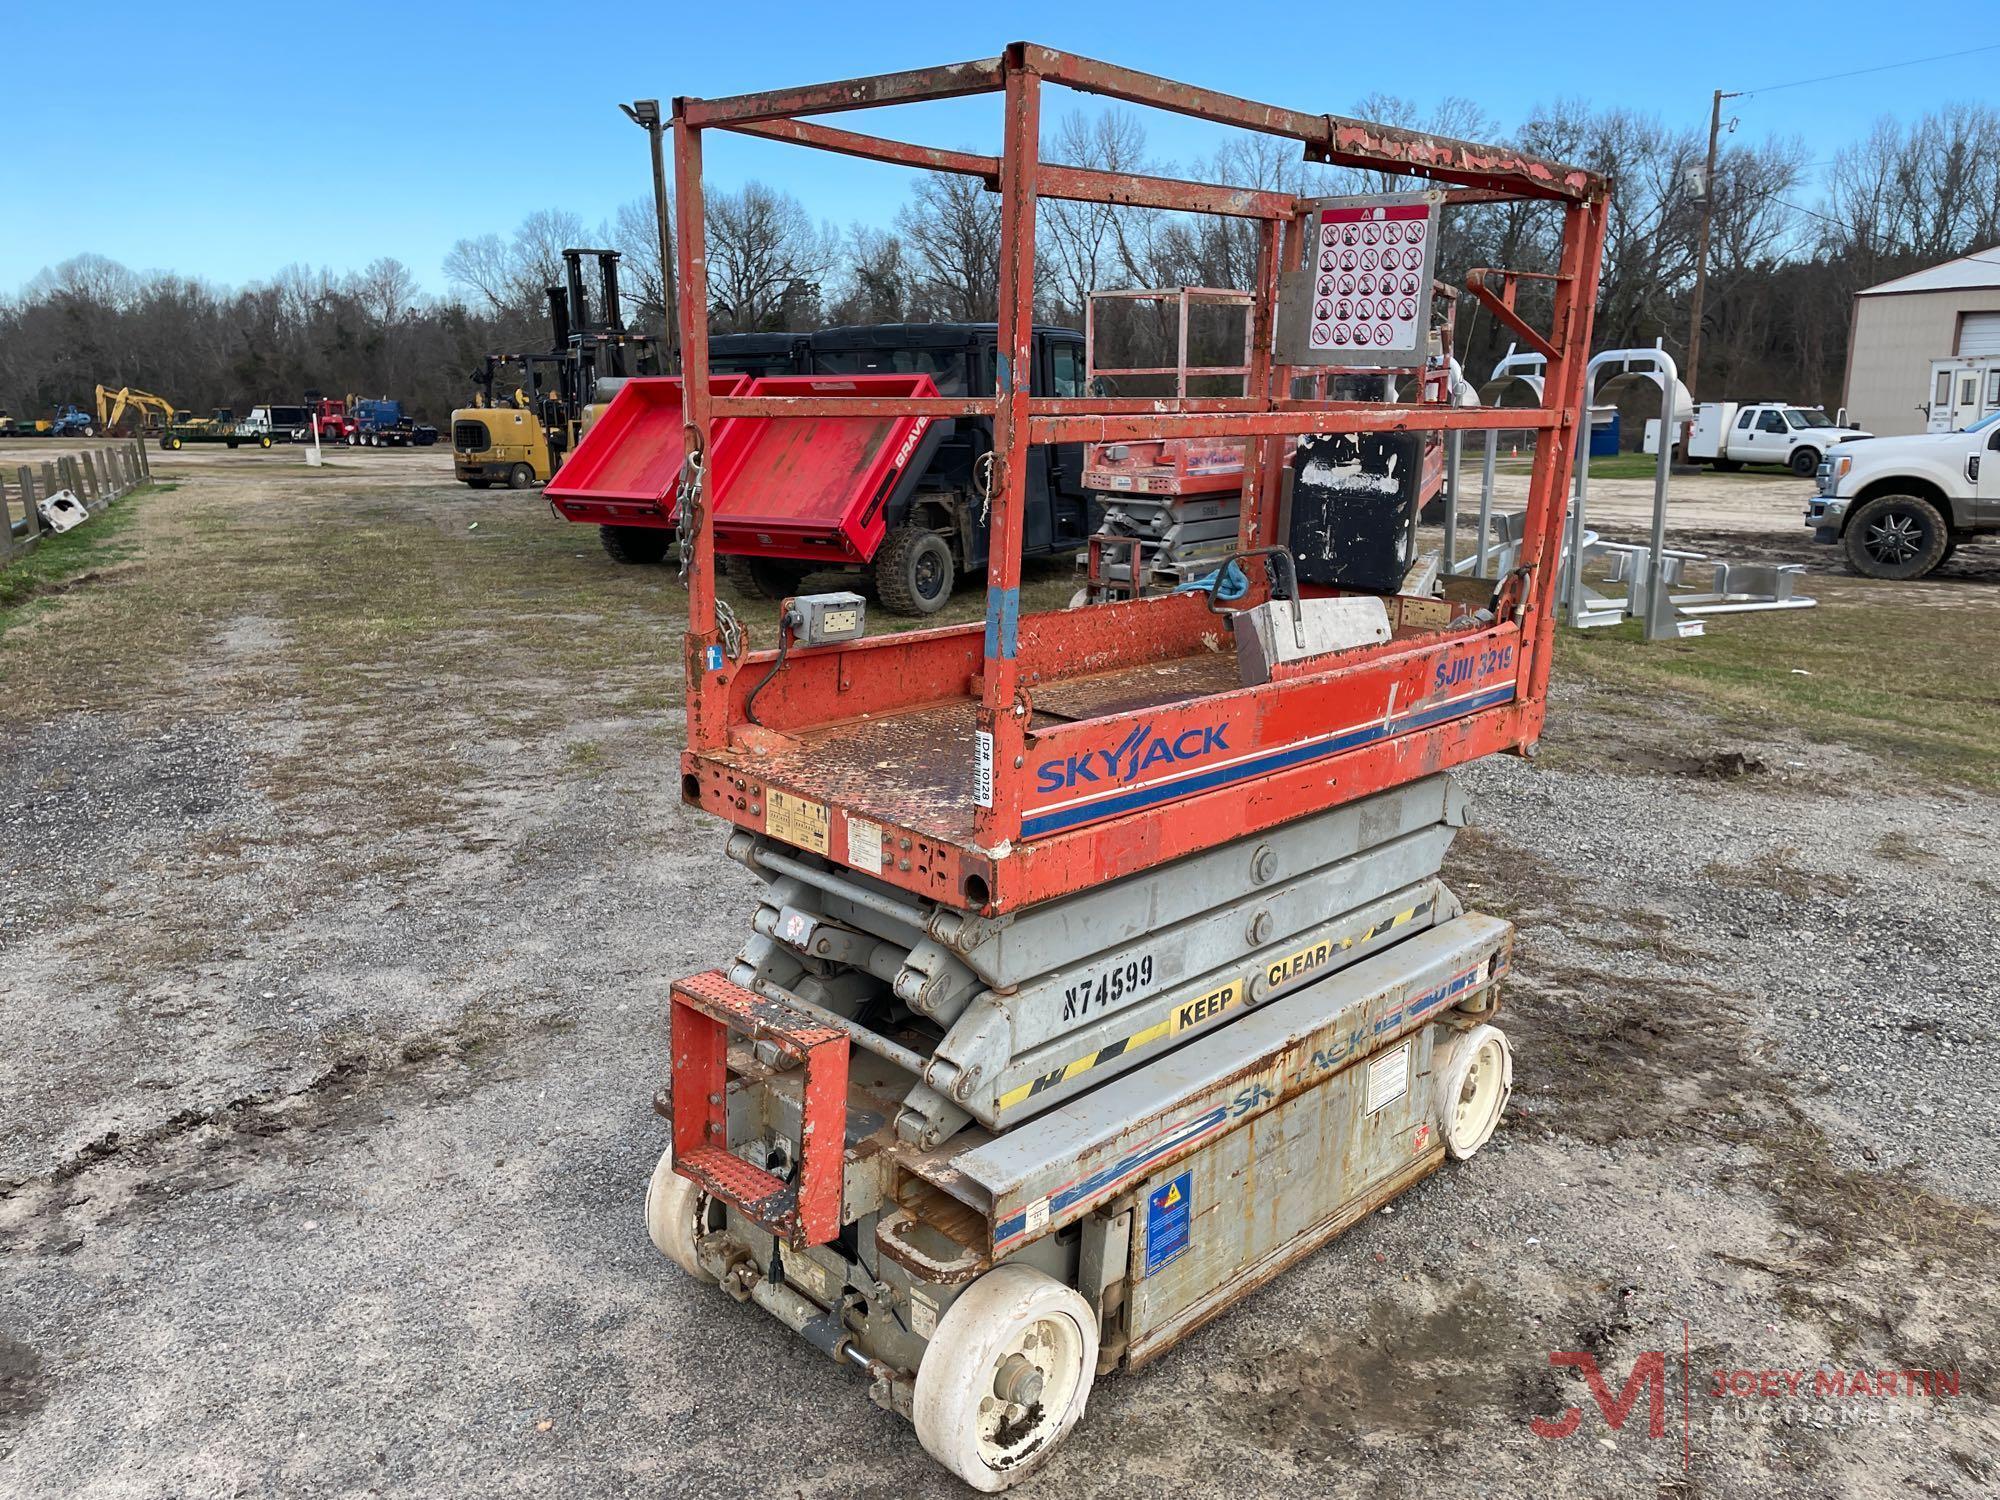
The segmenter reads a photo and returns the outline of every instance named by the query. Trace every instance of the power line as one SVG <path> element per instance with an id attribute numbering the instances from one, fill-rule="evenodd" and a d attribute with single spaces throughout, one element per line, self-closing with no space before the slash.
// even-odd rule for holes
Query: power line
<path id="1" fill-rule="evenodd" d="M 2000 41 L 1982 46 L 1941 54 L 1762 87 L 1739 92 L 1738 97 L 1742 97 L 1844 79 L 1933 62 L 1955 59 L 2000 50 Z"/>

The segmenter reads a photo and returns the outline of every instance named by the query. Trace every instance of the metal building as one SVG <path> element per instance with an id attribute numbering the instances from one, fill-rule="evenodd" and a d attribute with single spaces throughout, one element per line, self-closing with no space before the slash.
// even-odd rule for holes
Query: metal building
<path id="1" fill-rule="evenodd" d="M 2000 408 L 2000 246 L 1994 246 L 1857 292 L 1853 302 L 1844 404 L 1853 424 L 1881 436 L 1955 430 Z"/>

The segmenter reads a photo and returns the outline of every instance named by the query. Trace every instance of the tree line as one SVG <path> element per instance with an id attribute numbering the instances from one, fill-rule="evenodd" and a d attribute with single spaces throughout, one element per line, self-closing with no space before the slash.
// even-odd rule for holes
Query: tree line
<path id="1" fill-rule="evenodd" d="M 1601 348 L 1664 343 L 1683 362 L 1704 192 L 1712 205 L 1700 394 L 1838 402 L 1853 291 L 2000 242 L 2000 111 L 1981 103 L 1951 105 L 1907 122 L 1884 118 L 1865 138 L 1832 150 L 1795 139 L 1725 140 L 1712 183 L 1704 179 L 1705 139 L 1630 110 L 1559 102 L 1505 133 L 1473 103 L 1451 98 L 1428 114 L 1396 96 L 1370 95 L 1353 110 L 1363 117 L 1470 139 L 1509 139 L 1543 156 L 1588 166 L 1614 179 L 1594 342 Z M 625 314 L 634 327 L 660 327 L 667 287 L 651 202 L 639 199 L 595 227 L 559 208 L 530 213 L 511 235 L 485 234 L 456 242 L 440 267 L 449 293 L 429 296 L 407 266 L 387 257 L 351 274 L 294 266 L 240 290 L 173 273 L 139 273 L 91 254 L 46 270 L 0 307 L 0 406 L 22 415 L 88 399 L 95 384 L 141 386 L 196 410 L 294 398 L 305 390 L 399 396 L 432 421 L 467 399 L 470 372 L 486 352 L 545 349 L 550 340 L 544 289 L 560 281 L 562 247 L 605 244 L 625 251 Z M 706 215 L 712 327 L 716 332 L 804 330 L 844 322 L 992 320 L 997 310 L 999 199 L 974 178 L 917 173 L 902 206 L 884 223 L 817 223 L 793 195 L 758 180 L 710 190 Z M 1077 326 L 1090 289 L 1250 285 L 1256 230 L 1248 222 L 1044 199 L 1038 216 L 1038 317 Z M 1419 187 L 1415 181 L 1300 162 L 1295 145 L 1264 137 L 1237 138 L 1208 159 L 1179 163 L 1157 158 L 1136 115 L 1116 108 L 1062 116 L 1043 145 L 1048 159 L 1115 172 L 1146 172 L 1312 195 Z M 1440 234 L 1440 276 L 1457 285 L 1473 266 L 1552 271 L 1560 241 L 1560 211 L 1543 203 L 1454 206 Z M 1507 333 L 1469 299 L 1460 299 L 1455 347 L 1475 379 L 1506 349 Z"/>

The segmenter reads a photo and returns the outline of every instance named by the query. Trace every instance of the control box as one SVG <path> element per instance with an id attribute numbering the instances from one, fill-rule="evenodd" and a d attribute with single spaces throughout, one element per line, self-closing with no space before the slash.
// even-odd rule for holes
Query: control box
<path id="1" fill-rule="evenodd" d="M 865 598 L 849 591 L 796 596 L 789 601 L 789 610 L 792 617 L 794 643 L 802 647 L 812 647 L 860 639 L 865 634 Z"/>
<path id="2" fill-rule="evenodd" d="M 1281 275 L 1274 350 L 1280 364 L 1312 366 L 1421 368 L 1430 350 L 1429 327 L 1442 192 L 1420 192 L 1312 199 L 1304 220 L 1307 253 L 1304 267 Z"/>

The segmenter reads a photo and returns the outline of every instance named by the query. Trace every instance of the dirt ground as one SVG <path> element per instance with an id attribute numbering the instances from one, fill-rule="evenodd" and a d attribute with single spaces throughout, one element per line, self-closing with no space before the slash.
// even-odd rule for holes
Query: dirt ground
<path id="1" fill-rule="evenodd" d="M 54 594 L 0 616 L 0 1493 L 28 1497 L 962 1494 L 852 1379 L 760 1312 L 689 1284 L 652 1250 L 639 1205 L 665 1132 L 649 1103 L 664 1074 L 666 984 L 733 951 L 754 884 L 678 799 L 680 595 L 666 569 L 620 569 L 531 495 L 456 488 L 444 451 L 347 453 L 315 473 L 287 453 L 155 454 L 169 488 L 133 501 L 116 546 Z M 1140 1373 L 1100 1382 L 1085 1421 L 1026 1495 L 1981 1496 L 2000 1486 L 1996 973 L 2000 971 L 2000 800 L 1973 772 L 1991 746 L 1991 692 L 1951 693 L 1949 663 L 2000 660 L 1999 576 L 1969 548 L 1917 608 L 1861 581 L 1816 572 L 1817 613 L 1712 625 L 1709 639 L 1672 648 L 1565 643 L 1544 754 L 1468 771 L 1478 819 L 1449 865 L 1461 896 L 1518 923 L 1513 1111 L 1487 1151 L 1429 1180 Z M 1794 672 L 1808 642 L 1870 634 L 1939 629 L 1946 666 L 1898 699 L 1915 751 L 1861 732 L 1874 699 L 1813 699 Z M 1798 480 L 1704 479 L 1698 527 L 1827 569 L 1798 526 Z M 1659 1370 L 1615 1431 L 1563 1353 L 1599 1360 L 1610 1405 L 1633 1371 Z M 1736 676 L 1643 677 L 1649 663 L 1730 664 L 1763 642 Z M 1907 1394 L 1903 1371 L 1949 1372 L 1957 1394 Z M 1600 481 L 1592 496 L 1628 507 L 1643 483 Z M 1529 1426 L 1578 1410 L 1568 1438 Z"/>

